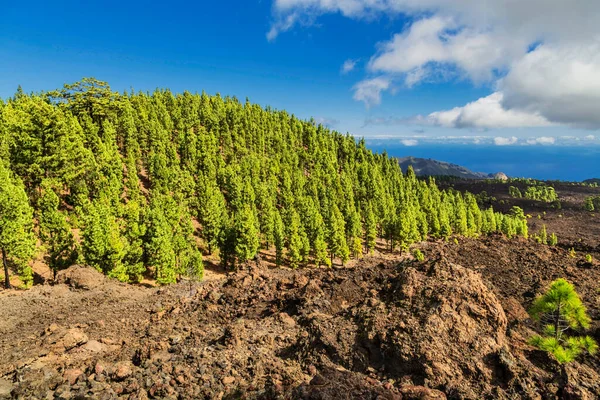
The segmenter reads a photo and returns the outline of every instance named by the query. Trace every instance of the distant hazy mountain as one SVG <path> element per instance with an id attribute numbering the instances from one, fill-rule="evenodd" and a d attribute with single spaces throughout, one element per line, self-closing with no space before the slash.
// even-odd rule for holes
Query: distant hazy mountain
<path id="1" fill-rule="evenodd" d="M 411 157 L 404 157 L 398 159 L 400 165 L 403 171 L 406 171 L 409 166 L 412 166 L 417 176 L 453 176 L 465 179 L 484 179 L 488 178 L 507 179 L 505 174 L 501 173 L 493 174 L 489 174 L 478 172 L 474 172 L 462 166 L 437 160 Z"/>
<path id="2" fill-rule="evenodd" d="M 600 178 L 592 178 L 590 179 L 585 180 L 582 182 L 586 183 L 591 184 L 595 183 L 599 185 L 600 185 Z"/>

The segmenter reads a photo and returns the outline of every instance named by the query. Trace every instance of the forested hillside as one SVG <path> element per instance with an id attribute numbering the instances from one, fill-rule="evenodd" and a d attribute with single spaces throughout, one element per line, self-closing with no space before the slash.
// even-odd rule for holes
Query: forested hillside
<path id="1" fill-rule="evenodd" d="M 120 280 L 135 282 L 150 274 L 160 283 L 171 283 L 183 275 L 202 276 L 202 253 L 218 252 L 222 263 L 229 268 L 255 257 L 259 248 L 276 248 L 277 262 L 295 267 L 309 264 L 326 265 L 349 260 L 373 249 L 378 236 L 387 240 L 390 249 L 402 248 L 428 237 L 446 238 L 453 234 L 472 236 L 499 230 L 510 236 L 527 234 L 526 220 L 520 208 L 507 215 L 479 209 L 474 195 L 439 190 L 434 182 L 418 180 L 410 170 L 405 176 L 396 161 L 383 154 L 373 154 L 362 141 L 288 114 L 232 98 L 157 90 L 152 93 L 113 93 L 105 82 L 86 79 L 57 91 L 28 95 L 20 91 L 0 104 L 0 244 L 5 270 L 17 270 L 25 286 L 32 282 L 31 258 L 42 253 L 50 268 L 56 271 L 79 261 Z"/>

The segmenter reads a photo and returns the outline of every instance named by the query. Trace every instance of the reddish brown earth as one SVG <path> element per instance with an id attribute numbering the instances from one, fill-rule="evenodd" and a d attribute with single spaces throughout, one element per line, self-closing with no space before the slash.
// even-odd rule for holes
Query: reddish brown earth
<path id="1" fill-rule="evenodd" d="M 419 245 L 427 258 L 421 264 L 404 255 L 376 253 L 346 268 L 289 270 L 250 265 L 230 276 L 211 274 L 210 279 L 191 288 L 186 283 L 160 288 L 120 284 L 84 267 L 74 267 L 61 273 L 56 284 L 38 285 L 27 291 L 0 291 L 0 398 L 127 399 L 163 398 L 356 399 L 491 399 L 600 398 L 600 357 L 585 355 L 562 370 L 552 357 L 527 345 L 527 339 L 538 329 L 526 312 L 532 301 L 552 280 L 563 276 L 574 283 L 594 322 L 588 333 L 600 341 L 600 265 L 583 261 L 588 252 L 600 260 L 597 220 L 581 210 L 548 210 L 542 221 L 558 234 L 563 246 L 552 247 L 521 239 L 509 240 L 499 236 L 444 242 L 427 242 Z M 570 257 L 567 249 L 578 243 L 576 257 Z M 526 213 L 544 212 L 534 206 Z"/>

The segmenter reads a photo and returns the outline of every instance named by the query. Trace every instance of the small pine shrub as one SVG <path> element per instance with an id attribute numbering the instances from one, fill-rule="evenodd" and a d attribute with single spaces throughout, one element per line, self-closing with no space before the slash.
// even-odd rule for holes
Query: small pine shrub
<path id="1" fill-rule="evenodd" d="M 531 318 L 543 324 L 543 334 L 534 336 L 528 341 L 532 345 L 554 355 L 559 363 L 564 364 L 572 361 L 585 350 L 592 355 L 597 352 L 598 346 L 594 339 L 589 336 L 575 336 L 567 337 L 565 333 L 569 329 L 574 330 L 582 328 L 587 330 L 591 321 L 580 299 L 573 286 L 564 279 L 558 279 L 551 284 L 547 292 L 536 299 L 530 311 Z"/>
<path id="2" fill-rule="evenodd" d="M 548 244 L 548 238 L 547 231 L 545 223 L 540 230 L 540 231 L 536 237 L 536 240 L 541 244 Z"/>
<path id="3" fill-rule="evenodd" d="M 593 262 L 593 258 L 591 254 L 586 254 L 585 258 L 586 262 L 591 263 Z"/>
<path id="4" fill-rule="evenodd" d="M 570 248 L 569 252 L 569 256 L 572 258 L 575 258 L 576 257 L 576 253 L 574 248 Z"/>
<path id="5" fill-rule="evenodd" d="M 420 262 L 424 261 L 424 254 L 418 249 L 414 249 L 412 253 L 415 259 Z"/>
<path id="6" fill-rule="evenodd" d="M 550 236 L 549 241 L 549 245 L 554 246 L 556 246 L 558 243 L 558 239 L 556 234 L 554 233 L 553 232 Z"/>

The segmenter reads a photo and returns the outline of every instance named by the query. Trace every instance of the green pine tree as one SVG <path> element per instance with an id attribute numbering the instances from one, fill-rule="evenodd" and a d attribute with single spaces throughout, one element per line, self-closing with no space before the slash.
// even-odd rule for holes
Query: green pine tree
<path id="1" fill-rule="evenodd" d="M 213 250 L 217 246 L 224 227 L 226 216 L 226 209 L 225 198 L 217 185 L 213 181 L 203 178 L 198 180 L 198 219 L 202 226 L 202 235 L 208 246 L 209 253 L 212 254 Z"/>
<path id="2" fill-rule="evenodd" d="M 283 253 L 285 245 L 285 231 L 282 219 L 280 213 L 276 211 L 274 219 L 274 240 L 276 255 L 276 265 L 281 267 L 283 260 Z"/>
<path id="3" fill-rule="evenodd" d="M 172 241 L 173 229 L 164 211 L 161 197 L 152 199 L 149 214 L 149 221 L 145 239 L 146 245 L 145 249 L 147 262 L 154 270 L 154 274 L 156 281 L 160 284 L 165 284 L 174 283 L 177 277 L 176 264 L 176 252 Z"/>
<path id="4" fill-rule="evenodd" d="M 567 363 L 573 361 L 581 352 L 586 351 L 594 355 L 597 351 L 597 343 L 589 336 L 568 336 L 564 333 L 569 329 L 576 330 L 581 328 L 585 329 L 589 327 L 591 321 L 580 299 L 573 286 L 564 279 L 558 279 L 551 284 L 547 292 L 536 299 L 530 311 L 530 315 L 536 320 L 541 322 L 544 328 L 543 335 L 536 335 L 529 340 L 531 344 L 541 349 L 552 353 L 560 363 Z"/>
<path id="5" fill-rule="evenodd" d="M 0 159 L 0 249 L 4 270 L 4 288 L 10 288 L 10 276 L 9 271 L 11 267 L 15 267 L 24 286 L 29 286 L 33 280 L 33 273 L 29 263 L 33 256 L 35 249 L 35 238 L 33 232 L 33 210 L 30 204 L 22 182 L 17 178 L 13 176 L 5 164 Z"/>
<path id="6" fill-rule="evenodd" d="M 257 253 L 259 246 L 259 237 L 258 222 L 254 211 L 249 204 L 244 204 L 236 216 L 234 225 L 235 231 L 235 253 L 238 260 L 242 262 L 244 261 L 253 259 Z"/>
<path id="7" fill-rule="evenodd" d="M 68 267 L 74 263 L 77 257 L 74 239 L 70 226 L 65 215 L 59 210 L 60 200 L 49 181 L 43 181 L 41 186 L 42 194 L 38 201 L 39 215 L 39 235 L 46 251 L 46 260 L 48 265 L 53 272 L 56 280 L 56 273 L 60 270 Z"/>
<path id="8" fill-rule="evenodd" d="M 301 253 L 303 244 L 302 243 L 302 238 L 300 232 L 300 218 L 298 214 L 295 210 L 292 210 L 290 214 L 289 220 L 289 224 L 287 228 L 287 258 L 292 268 L 297 268 L 299 264 L 302 260 L 302 255 Z"/>
<path id="9" fill-rule="evenodd" d="M 83 210 L 83 217 L 84 227 L 82 231 L 82 255 L 86 263 L 96 269 L 122 281 L 128 281 L 126 266 L 122 263 L 126 253 L 126 244 L 121 235 L 121 228 L 109 201 L 104 197 L 87 203 Z"/>
<path id="10" fill-rule="evenodd" d="M 346 241 L 345 232 L 345 223 L 342 214 L 337 206 L 333 204 L 330 214 L 329 229 L 329 245 L 331 261 L 333 264 L 333 259 L 336 257 L 340 258 L 342 265 L 349 260 L 349 256 L 350 252 Z"/>
<path id="11" fill-rule="evenodd" d="M 364 241 L 365 245 L 365 252 L 372 253 L 375 248 L 376 244 L 377 234 L 377 224 L 374 212 L 370 204 L 369 204 L 366 211 L 364 220 L 365 232 L 365 237 Z"/>

